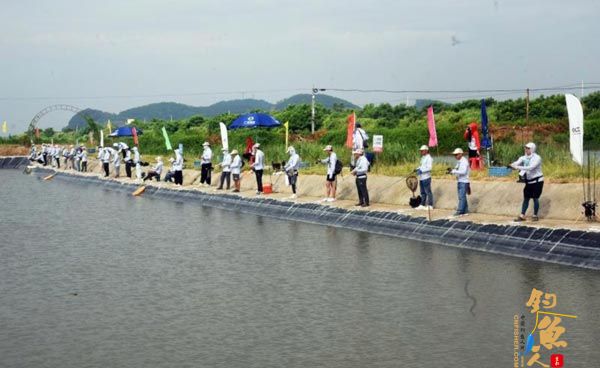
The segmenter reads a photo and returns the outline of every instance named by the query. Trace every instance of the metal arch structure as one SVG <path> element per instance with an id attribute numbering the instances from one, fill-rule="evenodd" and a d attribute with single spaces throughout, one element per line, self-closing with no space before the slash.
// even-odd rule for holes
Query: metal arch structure
<path id="1" fill-rule="evenodd" d="M 31 121 L 28 130 L 32 137 L 35 132 L 35 130 L 40 119 L 47 114 L 51 112 L 58 111 L 70 111 L 75 113 L 74 115 L 78 114 L 83 111 L 77 107 L 71 105 L 61 104 L 49 106 L 38 112 Z"/>

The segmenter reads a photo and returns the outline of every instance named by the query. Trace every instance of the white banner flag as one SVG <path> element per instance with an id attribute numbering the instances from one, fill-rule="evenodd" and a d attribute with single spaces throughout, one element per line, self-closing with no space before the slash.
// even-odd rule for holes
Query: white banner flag
<path id="1" fill-rule="evenodd" d="M 220 130 L 222 143 L 222 147 L 225 149 L 229 150 L 228 141 L 228 134 L 226 125 L 222 122 L 219 123 L 220 127 Z"/>
<path id="2" fill-rule="evenodd" d="M 581 103 L 573 94 L 565 94 L 569 120 L 570 142 L 570 150 L 573 160 L 581 166 L 583 166 L 583 137 L 584 133 L 583 122 L 583 112 Z"/>
<path id="3" fill-rule="evenodd" d="M 104 147 L 104 137 L 103 130 L 100 130 L 100 146 L 103 147 Z"/>

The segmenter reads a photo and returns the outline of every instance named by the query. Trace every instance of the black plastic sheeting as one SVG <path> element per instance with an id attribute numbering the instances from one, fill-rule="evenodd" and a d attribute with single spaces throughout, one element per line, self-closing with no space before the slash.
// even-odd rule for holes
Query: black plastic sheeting
<path id="1" fill-rule="evenodd" d="M 16 156 L 12 157 L 0 157 L 0 169 L 23 169 L 29 165 L 29 161 L 27 157 L 21 156 Z"/>
<path id="2" fill-rule="evenodd" d="M 349 210 L 312 203 L 296 203 L 271 199 L 267 197 L 255 198 L 247 198 L 232 194 L 213 194 L 192 190 L 180 190 L 147 186 L 143 195 L 203 205 L 226 210 L 337 227 L 469 249 L 591 269 L 600 269 L 600 233 L 563 229 L 551 229 L 509 225 L 481 224 L 465 221 L 454 221 L 442 219 L 429 222 L 424 217 L 413 217 L 392 212 L 375 211 Z M 124 192 L 130 195 L 138 186 L 134 184 L 126 184 L 112 180 L 58 173 L 53 180 L 66 180 Z M 36 169 L 35 174 L 47 175 L 50 171 Z"/>

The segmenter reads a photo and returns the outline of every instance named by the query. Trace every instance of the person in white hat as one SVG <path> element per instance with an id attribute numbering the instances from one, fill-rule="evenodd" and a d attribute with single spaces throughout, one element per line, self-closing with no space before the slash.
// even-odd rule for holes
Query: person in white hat
<path id="1" fill-rule="evenodd" d="M 234 184 L 234 188 L 233 192 L 240 192 L 241 171 L 242 165 L 243 167 L 243 162 L 237 150 L 233 149 L 231 153 L 232 158 L 230 167 L 231 169 L 231 174 L 233 178 Z"/>
<path id="2" fill-rule="evenodd" d="M 298 170 L 300 166 L 300 157 L 295 151 L 294 147 L 290 146 L 286 152 L 291 156 L 287 162 L 284 167 L 284 171 L 285 171 L 288 178 L 289 183 L 292 189 L 292 196 L 290 196 L 291 200 L 297 198 L 297 186 Z"/>
<path id="3" fill-rule="evenodd" d="M 113 146 L 112 155 L 113 153 L 112 161 L 114 168 L 115 178 L 119 178 L 120 176 L 121 157 L 121 153 L 122 149 L 121 145 L 117 143 L 114 143 Z"/>
<path id="4" fill-rule="evenodd" d="M 162 173 L 163 169 L 163 162 L 162 157 L 158 156 L 155 160 L 156 160 L 156 165 L 151 168 L 146 175 L 143 175 L 143 181 L 150 180 L 155 177 L 157 181 L 160 181 L 160 177 Z"/>
<path id="5" fill-rule="evenodd" d="M 326 183 L 326 197 L 322 200 L 328 202 L 332 202 L 336 200 L 336 191 L 337 181 L 336 177 L 338 173 L 336 171 L 336 166 L 340 168 L 342 166 L 337 164 L 338 159 L 336 154 L 333 150 L 332 145 L 328 145 L 322 150 L 328 153 L 328 157 L 322 160 L 320 162 L 327 165 Z"/>
<path id="6" fill-rule="evenodd" d="M 464 155 L 463 149 L 457 148 L 451 153 L 455 156 L 457 163 L 454 169 L 448 169 L 448 173 L 455 175 L 457 179 L 458 205 L 454 216 L 463 216 L 468 214 L 468 209 L 467 194 L 470 194 L 469 168 L 469 164 L 466 158 L 462 156 Z"/>
<path id="7" fill-rule="evenodd" d="M 525 186 L 523 192 L 523 200 L 521 214 L 514 220 L 518 222 L 526 220 L 526 213 L 529 205 L 530 199 L 533 199 L 534 207 L 534 213 L 532 217 L 532 221 L 538 221 L 539 203 L 539 199 L 542 193 L 544 181 L 542 170 L 542 159 L 536 152 L 536 146 L 533 142 L 529 142 L 524 146 L 525 155 L 520 157 L 517 161 L 513 162 L 510 167 L 519 171 L 520 182 L 524 182 Z"/>
<path id="8" fill-rule="evenodd" d="M 260 150 L 260 143 L 255 143 L 252 150 L 254 158 L 254 162 L 250 165 L 255 174 L 256 178 L 257 186 L 257 195 L 262 195 L 263 191 L 262 179 L 264 167 L 264 154 L 262 150 Z"/>
<path id="9" fill-rule="evenodd" d="M 83 172 L 87 172 L 88 157 L 87 156 L 87 150 L 85 146 L 82 146 L 81 149 L 81 171 Z"/>
<path id="10" fill-rule="evenodd" d="M 421 205 L 416 208 L 418 209 L 425 210 L 429 209 L 433 209 L 433 196 L 431 186 L 431 174 L 433 161 L 431 156 L 429 152 L 429 147 L 426 145 L 422 145 L 419 150 L 420 150 L 421 158 L 420 165 L 415 171 L 419 178 L 419 183 L 421 199 Z"/>
<path id="11" fill-rule="evenodd" d="M 108 177 L 109 175 L 109 166 L 111 153 L 108 147 L 99 147 L 101 148 L 100 157 L 99 156 L 101 163 L 102 161 L 102 165 L 105 175 L 103 176 Z M 82 171 L 83 169 L 83 164 L 82 166 Z M 81 157 L 83 158 L 83 154 Z"/>
<path id="12" fill-rule="evenodd" d="M 176 156 L 173 162 L 172 161 L 173 178 L 176 186 L 182 186 L 183 184 L 183 158 L 182 153 L 180 148 L 176 148 L 174 152 Z"/>
<path id="13" fill-rule="evenodd" d="M 358 195 L 359 202 L 355 206 L 367 207 L 370 205 L 369 201 L 369 197 L 367 185 L 367 174 L 369 167 L 369 163 L 365 156 L 362 149 L 357 149 L 352 152 L 354 156 L 355 160 L 355 166 L 351 173 L 352 175 L 356 176 L 356 184 Z"/>
<path id="14" fill-rule="evenodd" d="M 133 164 L 135 165 L 136 175 L 137 180 L 141 180 L 141 159 L 138 147 L 134 146 L 132 149 L 133 151 Z"/>
<path id="15" fill-rule="evenodd" d="M 223 157 L 221 162 L 219 165 L 222 169 L 219 186 L 218 186 L 217 190 L 222 190 L 226 180 L 227 184 L 226 189 L 228 190 L 230 189 L 231 175 L 231 170 L 232 156 L 229 154 L 228 149 L 224 148 L 222 150 Z"/>
<path id="16" fill-rule="evenodd" d="M 201 176 L 200 181 L 201 185 L 206 186 L 210 186 L 211 182 L 212 158 L 212 151 L 208 142 L 203 142 L 203 151 L 201 157 L 200 156 L 201 162 Z"/>

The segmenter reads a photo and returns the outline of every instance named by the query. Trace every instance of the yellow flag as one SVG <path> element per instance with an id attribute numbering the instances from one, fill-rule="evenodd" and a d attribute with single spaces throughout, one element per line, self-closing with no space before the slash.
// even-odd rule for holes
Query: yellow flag
<path id="1" fill-rule="evenodd" d="M 2 125 L 2 129 L 3 133 L 8 133 L 8 126 L 6 121 L 4 121 Z"/>
<path id="2" fill-rule="evenodd" d="M 287 152 L 289 137 L 289 121 L 287 121 L 284 123 L 285 129 L 285 144 L 286 150 Z"/>
<path id="3" fill-rule="evenodd" d="M 108 120 L 107 125 L 108 133 L 110 134 L 112 131 L 112 126 L 110 120 Z"/>

